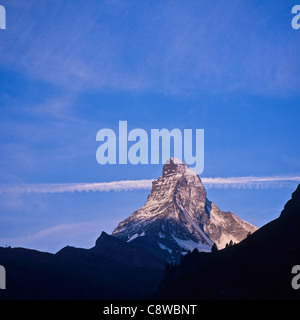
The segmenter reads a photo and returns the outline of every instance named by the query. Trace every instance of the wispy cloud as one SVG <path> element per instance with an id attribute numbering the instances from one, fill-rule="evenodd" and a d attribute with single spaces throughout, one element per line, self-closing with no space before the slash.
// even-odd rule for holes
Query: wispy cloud
<path id="1" fill-rule="evenodd" d="M 93 192 L 125 191 L 146 189 L 151 189 L 153 179 L 144 179 L 140 180 L 128 180 L 107 182 L 95 183 L 70 183 L 48 184 L 37 184 L 15 185 L 4 185 L 0 186 L 0 194 L 7 193 L 34 193 L 38 194 L 53 193 Z M 234 177 L 222 178 L 218 177 L 214 178 L 203 178 L 201 179 L 206 189 L 220 188 L 223 189 L 251 189 L 280 188 L 294 186 L 295 184 L 300 182 L 300 176 L 274 176 L 256 177 L 251 176 L 247 177 Z"/>
<path id="2" fill-rule="evenodd" d="M 246 1 L 220 1 L 216 4 L 200 1 L 192 1 L 188 5 L 180 1 L 164 1 L 163 4 L 145 1 L 137 6 L 135 2 L 113 1 L 77 1 L 75 5 L 69 5 L 67 1 L 44 1 L 38 4 L 34 0 L 26 1 L 26 6 L 20 6 L 20 1 L 3 0 L 11 12 L 11 27 L 7 29 L 13 40 L 5 39 L 0 45 L 3 49 L 0 64 L 19 70 L 37 78 L 74 91 L 90 89 L 146 90 L 161 91 L 169 93 L 183 93 L 187 91 L 227 92 L 238 91 L 264 94 L 298 93 L 299 73 L 299 61 L 296 48 L 296 34 L 291 32 L 290 22 L 283 19 L 290 14 L 290 7 L 283 2 L 273 7 L 271 0 L 258 7 Z M 248 12 L 242 19 L 236 19 L 242 12 Z M 218 18 L 222 11 L 222 20 Z"/>

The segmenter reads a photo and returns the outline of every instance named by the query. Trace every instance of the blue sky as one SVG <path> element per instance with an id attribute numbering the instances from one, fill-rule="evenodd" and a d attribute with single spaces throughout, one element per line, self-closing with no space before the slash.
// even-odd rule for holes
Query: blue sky
<path id="1" fill-rule="evenodd" d="M 0 32 L 0 184 L 3 188 L 22 185 L 89 183 L 129 180 L 154 179 L 161 175 L 162 165 L 112 165 L 100 166 L 96 161 L 96 151 L 99 144 L 95 139 L 97 131 L 104 128 L 118 129 L 119 120 L 127 120 L 129 129 L 142 128 L 148 132 L 153 128 L 205 129 L 205 168 L 202 177 L 273 177 L 277 176 L 300 177 L 299 127 L 300 105 L 300 31 L 291 28 L 291 9 L 298 2 L 285 0 L 273 1 L 190 1 L 46 0 L 0 0 L 0 4 L 6 7 L 7 29 Z M 0 192 L 0 245 L 24 246 L 54 252 L 66 244 L 90 247 L 102 230 L 111 232 L 118 222 L 128 216 L 146 202 L 148 188 L 130 191 L 38 193 Z M 259 226 L 277 217 L 297 185 L 296 181 L 286 184 L 260 185 L 255 188 L 247 186 L 208 188 L 208 197 L 222 209 L 232 211 L 242 218 Z"/>

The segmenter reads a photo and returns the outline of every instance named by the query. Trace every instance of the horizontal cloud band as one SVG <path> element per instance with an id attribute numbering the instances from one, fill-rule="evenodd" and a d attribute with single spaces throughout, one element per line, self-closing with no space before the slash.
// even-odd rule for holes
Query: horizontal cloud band
<path id="1" fill-rule="evenodd" d="M 129 180 L 95 183 L 76 183 L 44 184 L 9 185 L 4 185 L 0 186 L 0 194 L 3 193 L 58 193 L 92 191 L 94 192 L 123 191 L 147 189 L 151 189 L 153 179 L 145 179 L 143 180 Z M 252 189 L 256 188 L 260 189 L 267 188 L 280 188 L 294 186 L 295 184 L 300 182 L 300 176 L 276 176 L 272 177 L 240 177 L 218 178 L 203 178 L 201 179 L 206 189 L 220 188 L 225 189 L 231 188 L 243 189 Z"/>

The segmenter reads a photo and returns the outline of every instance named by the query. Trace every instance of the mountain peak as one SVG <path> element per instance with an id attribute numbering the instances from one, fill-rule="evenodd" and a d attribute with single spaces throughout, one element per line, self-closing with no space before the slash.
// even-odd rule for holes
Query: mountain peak
<path id="1" fill-rule="evenodd" d="M 199 176 L 182 161 L 175 158 L 170 158 L 165 164 L 163 168 L 163 175 L 153 182 L 151 191 L 144 206 L 137 210 L 129 217 L 120 223 L 113 232 L 112 235 L 128 242 L 138 242 L 153 243 L 153 248 L 158 247 L 170 255 L 169 261 L 176 260 L 180 254 L 185 253 L 189 250 L 192 251 L 195 247 L 200 251 L 209 251 L 213 243 L 217 244 L 218 248 L 223 248 L 230 240 L 238 242 L 244 239 L 250 231 L 254 232 L 257 228 L 239 218 L 230 212 L 223 212 L 212 202 L 206 198 L 206 191 Z"/>
<path id="2" fill-rule="evenodd" d="M 187 164 L 186 164 L 181 160 L 176 158 L 170 157 L 166 162 L 163 168 L 163 177 L 168 177 L 170 176 L 179 174 L 184 175 L 198 175 L 193 170 L 189 168 Z"/>

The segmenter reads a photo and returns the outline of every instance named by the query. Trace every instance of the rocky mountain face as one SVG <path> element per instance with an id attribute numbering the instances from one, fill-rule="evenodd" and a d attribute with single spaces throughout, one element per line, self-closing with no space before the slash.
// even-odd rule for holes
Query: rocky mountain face
<path id="1" fill-rule="evenodd" d="M 249 234 L 257 230 L 257 228 L 249 223 L 242 220 L 232 213 L 222 211 L 212 202 L 206 198 L 206 192 L 199 176 L 184 163 L 177 159 L 171 157 L 164 166 L 162 176 L 153 182 L 151 192 L 148 197 L 146 204 L 141 208 L 133 213 L 130 217 L 119 223 L 118 227 L 113 231 L 112 235 L 127 242 L 131 242 L 138 246 L 144 246 L 148 250 L 155 250 L 159 249 L 165 251 L 167 261 L 178 261 L 180 256 L 196 248 L 200 251 L 210 251 L 214 242 L 221 249 L 231 240 L 237 243 L 244 239 Z"/>

